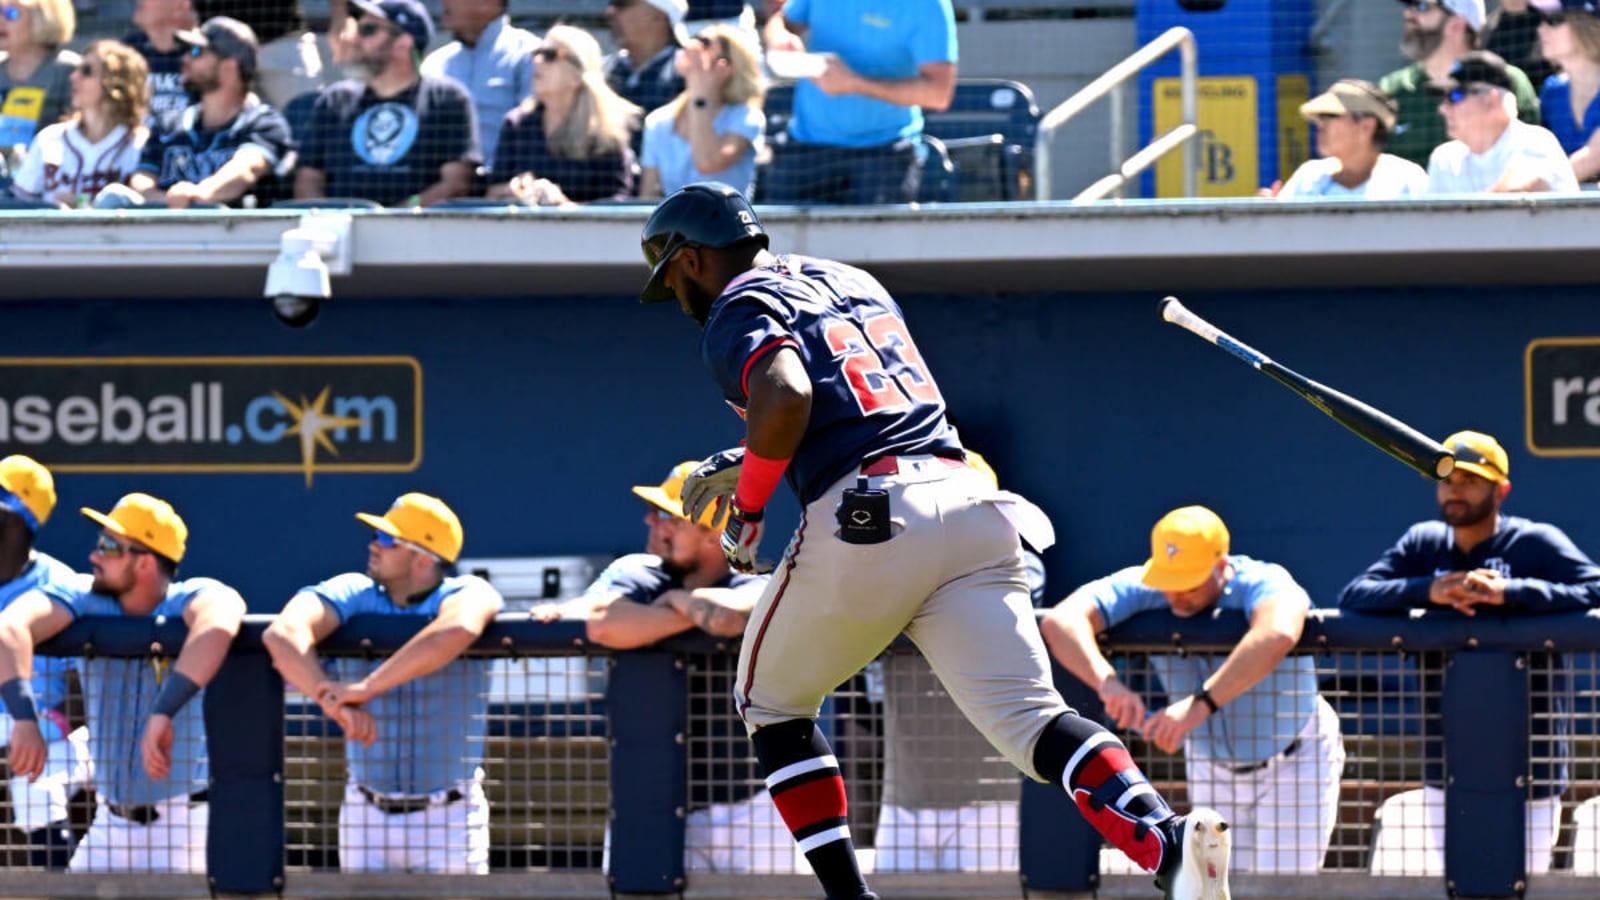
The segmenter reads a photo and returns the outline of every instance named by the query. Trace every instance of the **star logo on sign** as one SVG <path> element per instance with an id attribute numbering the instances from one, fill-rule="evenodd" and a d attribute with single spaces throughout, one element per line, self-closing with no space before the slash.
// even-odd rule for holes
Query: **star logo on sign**
<path id="1" fill-rule="evenodd" d="M 307 487 L 312 485 L 317 445 L 321 446 L 331 454 L 337 456 L 339 452 L 326 432 L 338 429 L 358 427 L 364 424 L 363 418 L 330 415 L 325 411 L 329 399 L 331 386 L 325 386 L 314 401 L 308 401 L 303 394 L 298 405 L 276 391 L 272 393 L 296 422 L 285 433 L 299 435 L 303 469 Z"/>

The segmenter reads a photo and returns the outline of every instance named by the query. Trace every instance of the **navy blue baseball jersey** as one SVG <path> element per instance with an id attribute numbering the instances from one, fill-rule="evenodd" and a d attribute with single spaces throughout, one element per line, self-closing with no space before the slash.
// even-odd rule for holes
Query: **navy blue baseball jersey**
<path id="1" fill-rule="evenodd" d="M 237 116 L 224 127 L 213 130 L 204 128 L 200 106 L 196 104 L 182 111 L 171 130 L 151 137 L 145 144 L 138 169 L 154 177 L 163 191 L 180 182 L 197 183 L 215 174 L 244 147 L 252 147 L 276 171 L 291 148 L 290 128 L 284 117 L 270 106 L 254 98 L 249 98 Z M 269 184 L 275 176 L 270 172 L 262 181 Z"/>
<path id="2" fill-rule="evenodd" d="M 857 267 L 789 253 L 767 267 L 753 269 L 731 281 L 710 308 L 702 340 L 702 356 L 730 404 L 743 415 L 748 402 L 747 377 L 755 362 L 785 346 L 796 349 L 812 382 L 812 405 L 807 430 L 785 475 L 803 503 L 810 503 L 838 480 L 857 471 L 861 463 L 886 456 L 928 454 L 959 458 L 965 455 L 955 429 L 946 421 L 943 397 L 909 333 L 899 306 L 873 277 Z"/>

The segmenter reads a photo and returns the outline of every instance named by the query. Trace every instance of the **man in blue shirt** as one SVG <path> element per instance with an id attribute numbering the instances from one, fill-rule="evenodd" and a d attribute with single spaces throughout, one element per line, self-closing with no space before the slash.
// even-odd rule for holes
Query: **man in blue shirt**
<path id="1" fill-rule="evenodd" d="M 751 611 L 768 582 L 768 576 L 732 572 L 719 546 L 722 515 L 711 509 L 692 522 L 682 509 L 682 483 L 699 463 L 690 460 L 676 465 L 660 485 L 634 486 L 633 493 L 645 502 L 646 552 L 623 555 L 611 563 L 581 595 L 561 603 L 535 606 L 529 616 L 543 622 L 565 617 L 585 619 L 587 639 L 611 649 L 633 649 L 696 629 L 721 638 L 741 636 Z M 690 807 L 686 817 L 685 866 L 689 871 L 787 873 L 797 872 L 795 847 L 765 790 L 755 761 L 747 753 L 737 712 L 732 707 L 734 660 L 725 654 L 705 658 L 697 674 L 689 725 Z"/>
<path id="2" fill-rule="evenodd" d="M 1443 441 L 1456 457 L 1456 470 L 1435 487 L 1441 519 L 1413 524 L 1397 542 L 1341 592 L 1340 608 L 1352 612 L 1391 613 L 1417 609 L 1449 609 L 1470 617 L 1481 612 L 1532 614 L 1585 611 L 1600 604 L 1600 569 L 1556 526 L 1500 513 L 1511 488 L 1508 453 L 1490 434 L 1461 430 Z M 1380 827 L 1371 864 L 1375 874 L 1442 874 L 1443 870 L 1444 776 L 1439 705 L 1444 667 L 1440 653 L 1422 653 L 1424 788 L 1389 798 L 1379 810 Z M 1566 777 L 1567 737 L 1571 713 L 1565 661 L 1561 654 L 1536 653 L 1529 656 L 1533 775 L 1527 807 L 1526 867 L 1530 874 L 1546 873 L 1551 865 Z"/>
<path id="3" fill-rule="evenodd" d="M 1229 552 L 1230 534 L 1221 519 L 1207 507 L 1189 506 L 1171 511 L 1152 528 L 1150 560 L 1082 585 L 1045 616 L 1040 628 L 1056 660 L 1100 695 L 1108 716 L 1119 728 L 1136 730 L 1166 753 L 1184 748 L 1190 800 L 1221 811 L 1233 830 L 1234 864 L 1241 871 L 1289 874 L 1314 873 L 1320 869 L 1336 820 L 1345 753 L 1336 712 L 1318 693 L 1312 659 L 1288 655 L 1299 640 L 1311 600 L 1283 567 Z M 1247 617 L 1250 628 L 1228 656 L 1155 654 L 1149 659 L 1171 702 L 1151 713 L 1140 696 L 1122 681 L 1097 644 L 1098 634 L 1136 615 L 1156 609 L 1188 618 L 1215 610 L 1237 610 Z"/>
<path id="4" fill-rule="evenodd" d="M 826 67 L 818 77 L 800 80 L 796 87 L 786 143 L 776 146 L 772 167 L 763 184 L 762 200 L 774 203 L 901 203 L 916 200 L 921 174 L 922 109 L 945 110 L 955 94 L 958 55 L 954 15 L 950 0 L 790 0 L 767 26 L 767 50 L 826 54 Z"/>
<path id="5" fill-rule="evenodd" d="M 483 160 L 493 160 L 502 121 L 507 113 L 531 94 L 534 63 L 533 54 L 539 44 L 539 38 L 531 32 L 510 25 L 506 0 L 444 0 L 440 25 L 454 34 L 456 40 L 427 55 L 421 71 L 426 76 L 451 78 L 467 88 L 473 100 Z"/>
<path id="6" fill-rule="evenodd" d="M 81 661 L 99 801 L 93 824 L 70 861 L 69 871 L 205 872 L 209 772 L 200 692 L 220 668 L 245 613 L 245 602 L 233 588 L 209 578 L 175 578 L 187 545 L 188 527 L 168 503 L 140 492 L 125 495 L 108 514 L 85 508 L 80 511 L 102 528 L 90 560 L 94 574 L 75 576 L 66 583 L 41 585 L 0 612 L 0 697 L 14 721 L 9 764 L 16 775 L 37 776 L 43 769 L 47 752 L 25 679 L 33 672 L 33 644 L 57 635 L 79 616 L 181 617 L 189 632 L 176 659 L 95 657 Z"/>
<path id="7" fill-rule="evenodd" d="M 68 691 L 66 675 L 70 660 L 52 657 L 39 659 L 31 686 L 35 697 L 39 728 L 48 745 L 48 757 L 42 777 L 15 776 L 9 781 L 13 824 L 28 837 L 30 865 L 65 870 L 75 842 L 68 821 L 67 799 L 81 786 L 90 782 L 90 765 L 86 731 L 73 732 L 64 711 Z M 56 506 L 56 494 L 51 472 L 28 456 L 12 455 L 0 460 L 0 609 L 40 585 L 68 582 L 75 574 L 69 566 L 33 548 L 35 536 Z M 13 723 L 8 715 L 0 716 L 0 733 L 11 734 Z"/>
<path id="8" fill-rule="evenodd" d="M 489 848 L 488 807 L 481 766 L 487 716 L 488 659 L 461 657 L 503 607 L 501 595 L 483 578 L 453 574 L 465 538 L 458 518 L 440 499 L 418 492 L 400 496 L 383 516 L 358 512 L 357 519 L 373 528 L 365 574 L 347 572 L 296 592 L 263 637 L 266 647 L 286 681 L 320 706 L 347 736 L 349 780 L 340 814 L 339 856 L 343 872 L 414 871 L 462 874 L 487 874 Z M 314 647 L 355 615 L 424 616 L 429 624 L 385 660 L 343 658 L 336 661 L 337 680 L 327 677 Z"/>

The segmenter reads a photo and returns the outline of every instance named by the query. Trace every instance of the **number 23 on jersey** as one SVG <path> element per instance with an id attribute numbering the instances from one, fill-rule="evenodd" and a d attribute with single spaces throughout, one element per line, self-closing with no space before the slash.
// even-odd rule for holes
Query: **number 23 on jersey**
<path id="1" fill-rule="evenodd" d="M 918 403 L 943 404 L 942 397 L 907 330 L 904 322 L 892 314 L 882 314 L 865 320 L 865 329 L 849 321 L 834 321 L 825 330 L 826 342 L 841 366 L 855 399 L 863 414 L 900 411 Z"/>

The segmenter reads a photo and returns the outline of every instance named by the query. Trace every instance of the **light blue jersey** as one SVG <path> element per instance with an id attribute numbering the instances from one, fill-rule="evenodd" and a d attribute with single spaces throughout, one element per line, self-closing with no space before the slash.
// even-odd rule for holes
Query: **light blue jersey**
<path id="1" fill-rule="evenodd" d="M 875 79 L 906 79 L 916 77 L 922 64 L 958 61 L 956 28 L 951 0 L 852 0 L 848 2 L 789 0 L 783 10 L 784 18 L 807 29 L 805 40 L 808 52 L 834 52 L 856 73 Z M 797 141 L 833 146 L 856 147 L 880 146 L 922 134 L 923 118 L 919 107 L 906 107 L 861 95 L 826 96 L 809 78 L 797 83 L 789 134 Z"/>
<path id="2" fill-rule="evenodd" d="M 26 567 L 15 579 L 0 585 L 0 609 L 7 607 L 18 597 L 31 590 L 53 583 L 66 583 L 77 574 L 69 566 L 44 553 L 35 551 Z M 35 656 L 32 684 L 36 705 L 40 712 L 60 706 L 67 698 L 67 672 L 76 662 L 68 658 Z M 46 725 L 46 719 L 41 715 L 39 723 L 48 740 L 60 740 L 64 735 L 51 734 L 51 727 Z M 10 735 L 10 717 L 0 714 L 4 722 L 3 734 Z"/>
<path id="3" fill-rule="evenodd" d="M 395 687 L 363 705 L 375 717 L 379 738 L 370 746 L 347 742 L 348 765 L 351 781 L 379 793 L 391 795 L 425 795 L 470 781 L 481 760 L 486 721 L 489 659 L 460 657 L 434 673 Z M 498 592 L 487 581 L 475 576 L 451 576 L 421 602 L 411 606 L 398 606 L 366 574 L 346 573 L 305 589 L 321 598 L 335 613 L 343 625 L 353 616 L 365 614 L 435 617 L 445 599 L 462 591 L 485 593 L 501 604 Z M 343 681 L 360 681 L 383 662 L 379 659 L 342 658 L 335 661 L 336 676 Z"/>
<path id="4" fill-rule="evenodd" d="M 1315 713 L 1317 690 L 1313 661 L 1307 656 L 1289 656 L 1248 691 L 1225 705 L 1188 736 L 1191 752 L 1228 764 L 1254 763 L 1271 758 L 1289 745 Z M 1230 554 L 1234 574 L 1217 603 L 1217 609 L 1242 611 L 1248 619 L 1262 600 L 1275 595 L 1305 597 L 1304 590 L 1282 566 Z M 1171 609 L 1163 594 L 1140 583 L 1140 568 L 1135 565 L 1090 583 L 1079 590 L 1090 594 L 1108 629 L 1142 612 Z M 1218 669 L 1226 657 L 1218 655 L 1151 654 L 1151 664 L 1174 701 L 1193 694 Z"/>
<path id="5" fill-rule="evenodd" d="M 103 799 L 119 805 L 146 805 L 206 789 L 209 775 L 203 712 L 204 690 L 194 697 L 173 717 L 174 737 L 171 774 L 163 781 L 153 781 L 144 772 L 140 745 L 143 732 L 173 658 L 121 658 L 91 657 L 81 661 L 94 762 L 97 789 Z M 119 617 L 126 615 L 115 598 L 92 592 L 92 575 L 79 574 L 66 583 L 43 586 L 40 590 L 78 619 L 83 616 Z M 188 603 L 201 594 L 236 598 L 242 607 L 244 602 L 232 588 L 211 578 L 192 578 L 170 584 L 166 596 L 150 615 L 181 620 Z"/>

